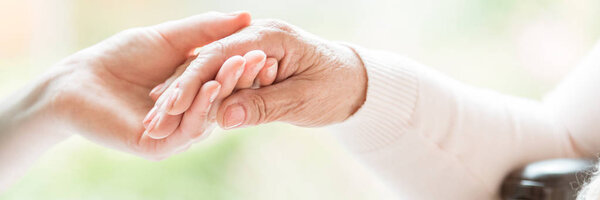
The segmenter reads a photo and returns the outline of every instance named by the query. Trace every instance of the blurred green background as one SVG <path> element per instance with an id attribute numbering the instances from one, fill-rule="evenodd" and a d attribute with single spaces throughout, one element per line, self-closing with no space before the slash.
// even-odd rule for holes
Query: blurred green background
<path id="1" fill-rule="evenodd" d="M 384 49 L 408 56 L 466 83 L 524 97 L 540 99 L 582 58 L 595 42 L 600 32 L 600 2 L 595 0 L 549 0 L 529 1 L 507 0 L 384 0 L 380 1 L 358 0 L 247 1 L 241 0 L 30 0 L 0 0 L 0 94 L 2 98 L 10 98 L 10 94 L 45 71 L 62 58 L 126 28 L 155 24 L 213 10 L 226 12 L 240 10 L 249 10 L 255 18 L 275 18 L 287 21 L 327 39 L 350 42 L 374 49 Z M 325 129 L 303 129 L 282 124 L 271 124 L 248 129 L 226 132 L 218 131 L 206 141 L 196 145 L 187 152 L 159 162 L 148 161 L 96 145 L 76 136 L 57 146 L 47 153 L 29 170 L 28 174 L 0 195 L 0 199 L 383 199 L 392 197 L 390 192 L 375 180 L 340 147 Z"/>

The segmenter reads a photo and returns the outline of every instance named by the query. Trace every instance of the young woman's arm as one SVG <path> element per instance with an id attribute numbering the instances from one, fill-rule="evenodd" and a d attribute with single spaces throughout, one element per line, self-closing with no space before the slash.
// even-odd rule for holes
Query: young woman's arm
<path id="1" fill-rule="evenodd" d="M 167 79 L 187 58 L 192 50 L 229 35 L 249 25 L 251 16 L 245 12 L 238 12 L 229 14 L 212 12 L 147 27 L 138 27 L 121 32 L 95 45 L 71 55 L 52 68 L 50 73 L 37 81 L 0 101 L 0 190 L 21 175 L 24 170 L 42 153 L 53 145 L 68 137 L 67 131 L 76 133 L 97 143 L 152 159 L 162 159 L 181 151 L 193 141 L 192 135 L 177 130 L 167 138 L 153 139 L 144 135 L 143 118 L 150 109 L 153 101 L 148 95 L 151 89 Z M 203 116 L 197 116 L 193 122 L 199 124 L 209 120 Z M 199 135 L 210 130 L 198 128 L 195 132 Z M 205 76 L 214 77 L 215 73 L 206 72 Z"/>
<path id="2" fill-rule="evenodd" d="M 49 75 L 43 77 L 24 88 L 5 98 L 0 105 L 0 190 L 4 189 L 12 182 L 21 176 L 34 161 L 44 152 L 49 148 L 68 137 L 66 131 L 59 120 L 53 107 L 53 100 L 56 93 L 56 80 L 60 75 L 57 74 Z"/>

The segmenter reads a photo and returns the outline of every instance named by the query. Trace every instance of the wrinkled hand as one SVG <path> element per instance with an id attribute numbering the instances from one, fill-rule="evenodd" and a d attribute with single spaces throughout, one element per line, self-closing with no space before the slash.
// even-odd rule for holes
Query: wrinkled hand
<path id="1" fill-rule="evenodd" d="M 193 142 L 198 141 L 208 136 L 208 132 L 203 131 L 206 126 L 212 126 L 215 120 L 209 114 L 212 108 L 219 106 L 223 98 L 228 96 L 235 90 L 251 88 L 256 88 L 269 85 L 275 80 L 277 72 L 277 61 L 273 58 L 267 58 L 265 53 L 259 50 L 247 52 L 244 56 L 237 55 L 227 59 L 220 68 L 214 80 L 206 82 L 203 80 L 194 80 L 202 84 L 199 91 L 192 91 L 195 93 L 185 93 L 176 88 L 181 85 L 173 80 L 177 79 L 189 64 L 184 65 L 175 72 L 165 83 L 161 84 L 152 90 L 150 95 L 156 102 L 155 106 L 148 114 L 144 120 L 145 134 L 152 138 L 161 139 L 168 136 L 178 129 L 187 130 L 191 130 L 188 134 L 192 135 L 194 140 L 183 149 L 188 148 Z M 184 113 L 169 114 L 166 110 L 170 110 L 172 105 L 179 100 L 187 97 L 194 98 L 193 106 Z M 175 87 L 174 93 L 162 93 L 169 87 Z M 206 119 L 203 124 L 197 121 L 198 118 Z M 200 131 L 192 131 L 195 129 Z"/>
<path id="2" fill-rule="evenodd" d="M 248 89 L 239 90 L 224 100 L 222 104 L 218 107 L 216 119 L 220 125 L 226 129 L 254 125 L 276 121 L 282 121 L 301 126 L 321 126 L 343 121 L 353 114 L 364 103 L 366 92 L 366 72 L 360 58 L 348 47 L 321 39 L 298 28 L 280 21 L 268 20 L 258 20 L 239 32 L 203 47 L 199 51 L 199 56 L 183 73 L 177 80 L 180 89 L 185 93 L 194 93 L 199 90 L 201 80 L 206 80 L 206 71 L 213 71 L 218 69 L 223 60 L 233 55 L 239 55 L 250 50 L 258 49 L 264 51 L 268 57 L 277 59 L 279 67 L 274 85 L 264 87 L 256 90 Z M 193 103 L 193 96 L 178 99 L 168 112 L 172 114 L 184 113 Z"/>
<path id="3" fill-rule="evenodd" d="M 110 38 L 69 57 L 58 65 L 64 70 L 60 80 L 59 91 L 55 93 L 54 107 L 61 117 L 76 132 L 93 141 L 152 159 L 162 159 L 178 151 L 190 141 L 190 131 L 179 129 L 168 137 L 158 140 L 143 135 L 144 129 L 142 119 L 152 107 L 153 101 L 148 95 L 151 89 L 172 75 L 178 66 L 184 63 L 194 49 L 229 35 L 248 25 L 251 17 L 246 13 L 223 14 L 219 13 L 208 13 L 201 15 L 148 27 L 130 29 L 117 34 Z M 204 71 L 204 75 L 212 78 L 216 75 L 216 71 Z M 195 119 L 200 123 L 206 119 Z"/>

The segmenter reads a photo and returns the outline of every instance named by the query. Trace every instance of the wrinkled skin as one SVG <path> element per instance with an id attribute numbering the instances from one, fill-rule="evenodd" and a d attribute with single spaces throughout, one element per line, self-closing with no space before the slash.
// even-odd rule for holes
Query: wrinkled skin
<path id="1" fill-rule="evenodd" d="M 277 59 L 279 66 L 275 84 L 255 90 L 244 89 L 238 91 L 225 99 L 218 109 L 216 118 L 220 125 L 227 129 L 278 121 L 282 121 L 305 127 L 321 126 L 343 121 L 353 114 L 364 103 L 366 92 L 366 73 L 363 63 L 353 50 L 348 47 L 321 39 L 298 28 L 281 21 L 271 20 L 255 20 L 251 25 L 237 33 L 217 41 L 200 49 L 199 56 L 176 81 L 180 82 L 184 93 L 190 94 L 177 102 L 168 113 L 175 114 L 186 112 L 187 108 L 191 106 L 193 97 L 199 86 L 198 82 L 204 74 L 198 72 L 208 71 L 218 67 L 222 60 L 232 55 L 237 55 L 253 49 L 263 50 L 268 57 Z M 238 112 L 232 115 L 232 108 L 240 105 L 243 112 L 241 118 Z M 236 119 L 242 123 L 231 122 Z"/>

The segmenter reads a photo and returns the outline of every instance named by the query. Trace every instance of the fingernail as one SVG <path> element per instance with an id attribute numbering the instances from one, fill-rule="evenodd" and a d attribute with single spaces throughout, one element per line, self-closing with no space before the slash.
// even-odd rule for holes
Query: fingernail
<path id="1" fill-rule="evenodd" d="M 155 93 L 156 93 L 161 90 L 162 90 L 162 89 L 165 84 L 166 83 L 162 83 L 153 88 L 149 94 L 150 96 Z"/>
<path id="2" fill-rule="evenodd" d="M 274 62 L 267 70 L 267 75 L 268 77 L 272 77 L 276 76 L 277 66 Z"/>
<path id="3" fill-rule="evenodd" d="M 255 67 L 257 71 L 257 72 L 261 70 L 265 65 L 267 58 L 265 57 L 264 56 L 260 62 L 255 65 L 257 66 L 261 66 L 259 67 Z"/>
<path id="4" fill-rule="evenodd" d="M 221 87 L 219 84 L 215 90 L 214 90 L 209 99 L 209 102 L 212 103 L 214 102 L 218 95 Z"/>
<path id="5" fill-rule="evenodd" d="M 167 91 L 166 91 L 162 94 L 161 95 L 155 103 L 155 108 L 156 106 L 159 110 L 163 107 L 162 106 L 167 98 L 168 97 L 167 94 L 169 94 L 168 88 Z"/>
<path id="6" fill-rule="evenodd" d="M 233 105 L 228 108 L 225 114 L 225 119 L 224 121 L 225 129 L 229 129 L 234 128 L 239 126 L 244 122 L 245 118 L 246 117 L 244 108 L 241 105 L 237 104 Z"/>
<path id="7" fill-rule="evenodd" d="M 235 75 L 237 80 L 238 79 L 239 79 L 243 73 L 244 71 L 245 65 L 245 61 L 244 61 L 241 67 L 237 70 Z"/>
<path id="8" fill-rule="evenodd" d="M 177 88 L 175 88 L 173 92 L 169 98 L 161 107 L 162 107 L 161 110 L 164 111 L 170 111 L 173 107 L 175 103 L 179 98 L 179 97 L 181 94 L 181 89 Z"/>
<path id="9" fill-rule="evenodd" d="M 151 133 L 155 127 L 157 123 L 162 116 L 160 115 L 156 115 L 158 116 L 154 117 L 148 126 L 146 133 Z"/>
<path id="10" fill-rule="evenodd" d="M 148 124 L 153 118 L 156 112 L 157 108 L 155 107 L 154 106 L 146 116 L 143 121 L 143 123 L 145 127 L 146 129 L 148 125 Z"/>

